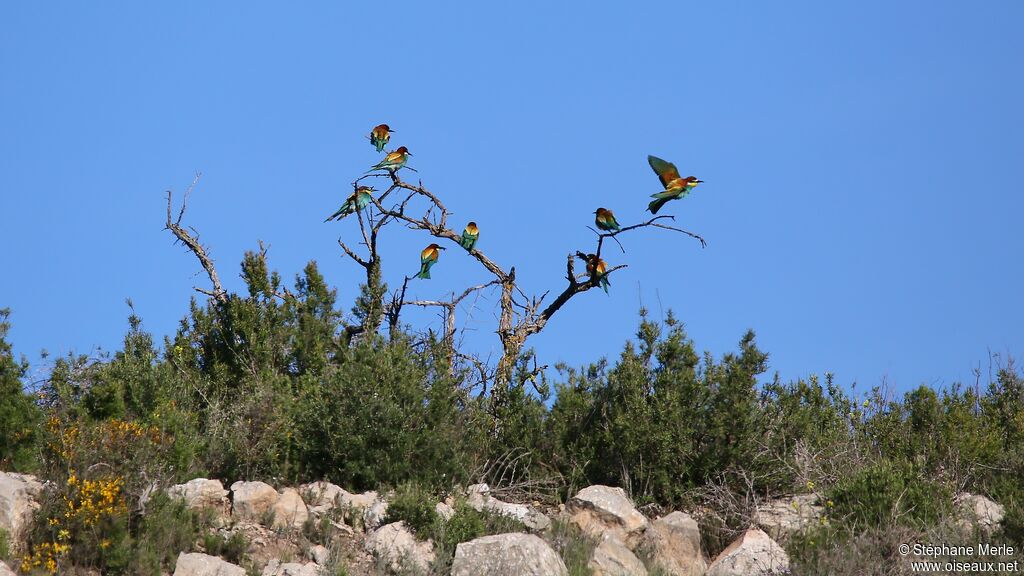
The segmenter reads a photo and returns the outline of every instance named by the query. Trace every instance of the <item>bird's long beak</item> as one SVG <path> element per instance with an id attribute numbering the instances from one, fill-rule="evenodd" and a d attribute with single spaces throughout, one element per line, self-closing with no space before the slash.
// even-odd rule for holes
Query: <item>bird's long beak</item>
<path id="1" fill-rule="evenodd" d="M 697 180 L 696 182 L 698 183 L 702 183 L 705 181 L 701 180 Z"/>

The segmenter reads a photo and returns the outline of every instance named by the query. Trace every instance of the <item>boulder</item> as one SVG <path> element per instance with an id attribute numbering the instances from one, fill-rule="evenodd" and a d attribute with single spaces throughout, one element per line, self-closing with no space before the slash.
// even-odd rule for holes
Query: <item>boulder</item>
<path id="1" fill-rule="evenodd" d="M 167 490 L 168 495 L 173 498 L 183 500 L 188 508 L 196 510 L 208 509 L 214 511 L 219 515 L 227 515 L 230 511 L 230 502 L 228 498 L 229 492 L 225 489 L 220 481 L 203 478 L 196 478 L 185 483 L 171 486 Z"/>
<path id="2" fill-rule="evenodd" d="M 0 472 L 0 529 L 4 530 L 11 536 L 13 543 L 19 542 L 23 531 L 31 521 L 34 513 L 40 506 L 37 499 L 43 489 L 43 484 L 37 480 L 34 476 L 16 473 Z"/>
<path id="3" fill-rule="evenodd" d="M 789 559 L 784 549 L 768 536 L 764 531 L 755 528 L 747 530 L 736 540 L 720 553 L 707 569 L 706 576 L 766 576 L 773 575 L 789 570 Z"/>
<path id="4" fill-rule="evenodd" d="M 440 502 L 435 505 L 435 510 L 439 517 L 441 517 L 444 521 L 448 521 L 455 515 L 455 511 L 452 506 L 445 502 Z"/>
<path id="5" fill-rule="evenodd" d="M 956 507 L 960 517 L 960 525 L 966 529 L 977 528 L 984 532 L 990 532 L 997 528 L 1004 518 L 1005 509 L 1002 505 L 991 500 L 984 496 L 967 493 L 961 493 L 956 496 L 955 501 Z"/>
<path id="6" fill-rule="evenodd" d="M 262 576 L 319 576 L 320 566 L 313 562 L 303 563 L 282 563 L 278 560 L 274 559 L 267 564 L 262 572 Z"/>
<path id="7" fill-rule="evenodd" d="M 305 495 L 305 499 L 311 514 L 318 515 L 328 512 L 337 506 L 341 504 L 345 496 L 352 496 L 347 491 L 332 483 L 324 481 L 318 481 L 300 486 L 300 493 Z"/>
<path id="8" fill-rule="evenodd" d="M 657 567 L 669 574 L 681 576 L 702 576 L 707 568 L 707 563 L 702 551 L 700 531 L 697 522 L 688 514 L 676 511 L 650 523 L 640 540 L 638 547 L 650 560 L 652 567 Z"/>
<path id="9" fill-rule="evenodd" d="M 602 537 L 607 534 L 615 536 L 629 547 L 634 548 L 644 530 L 648 524 L 647 518 L 638 511 L 622 489 L 599 485 L 593 485 L 581 490 L 569 501 L 566 510 L 572 521 L 584 532 L 593 536 Z"/>
<path id="10" fill-rule="evenodd" d="M 310 549 L 309 554 L 315 563 L 322 565 L 326 565 L 330 559 L 331 554 L 329 549 L 322 545 L 313 545 Z"/>
<path id="11" fill-rule="evenodd" d="M 263 520 L 265 514 L 272 510 L 279 498 L 278 492 L 268 484 L 257 481 L 251 482 L 237 481 L 231 485 L 232 499 L 232 515 L 238 520 L 259 522 Z"/>
<path id="12" fill-rule="evenodd" d="M 178 556 L 173 576 L 247 576 L 244 568 L 227 562 L 220 558 L 200 553 L 182 553 Z"/>
<path id="13" fill-rule="evenodd" d="M 285 488 L 281 493 L 277 500 L 272 507 L 274 514 L 273 526 L 276 528 L 301 528 L 309 516 L 307 508 L 297 490 L 293 488 Z"/>
<path id="14" fill-rule="evenodd" d="M 418 542 L 403 520 L 385 525 L 370 534 L 365 540 L 365 549 L 385 564 L 392 573 L 403 573 L 408 570 L 426 572 L 435 559 L 432 542 Z"/>
<path id="15" fill-rule="evenodd" d="M 7 566 L 6 562 L 0 561 L 0 576 L 17 576 L 15 572 Z"/>
<path id="16" fill-rule="evenodd" d="M 775 539 L 784 539 L 808 527 L 820 523 L 824 508 L 817 504 L 818 497 L 813 494 L 804 494 L 771 501 L 757 507 L 757 525 L 771 537 Z"/>
<path id="17" fill-rule="evenodd" d="M 550 526 L 551 522 L 544 514 L 525 505 L 505 502 L 492 497 L 485 491 L 472 491 L 467 499 L 467 504 L 478 511 L 488 511 L 517 520 L 532 530 L 541 531 Z M 487 488 L 487 484 L 470 486 L 471 490 L 477 487 Z"/>
<path id="18" fill-rule="evenodd" d="M 591 571 L 592 576 L 647 576 L 648 572 L 644 565 L 623 543 L 612 535 L 603 539 L 595 549 L 588 565 Z"/>
<path id="19" fill-rule="evenodd" d="M 471 541 L 458 544 L 452 566 L 451 576 L 476 576 L 485 574 L 489 576 L 568 576 L 568 570 L 558 554 L 542 539 L 534 535 L 522 533 L 509 533 L 478 538 Z"/>

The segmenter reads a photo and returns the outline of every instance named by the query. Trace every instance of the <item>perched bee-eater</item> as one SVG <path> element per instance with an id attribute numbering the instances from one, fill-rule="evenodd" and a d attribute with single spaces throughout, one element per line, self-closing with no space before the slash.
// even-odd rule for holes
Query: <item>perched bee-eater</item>
<path id="1" fill-rule="evenodd" d="M 599 259 L 595 254 L 588 254 L 584 255 L 578 252 L 577 256 L 586 263 L 586 269 L 588 274 L 593 278 L 598 279 L 601 287 L 607 294 L 610 283 L 607 278 L 607 264 L 603 259 Z"/>
<path id="2" fill-rule="evenodd" d="M 665 190 L 650 196 L 656 199 L 649 204 L 649 211 L 656 215 L 661 207 L 670 200 L 680 199 L 684 197 L 698 184 L 703 182 L 692 175 L 683 179 L 675 165 L 659 158 L 649 155 L 648 160 L 650 165 L 658 176 Z"/>
<path id="3" fill-rule="evenodd" d="M 479 236 L 479 230 L 477 224 L 471 221 L 466 226 L 461 236 L 460 245 L 468 251 L 472 251 Z"/>
<path id="4" fill-rule="evenodd" d="M 371 194 L 375 190 L 367 186 L 359 186 L 346 200 L 338 210 L 324 221 L 339 220 L 357 211 L 365 208 L 371 202 Z"/>
<path id="5" fill-rule="evenodd" d="M 416 277 L 423 279 L 430 279 L 430 268 L 438 261 L 439 255 L 439 251 L 446 249 L 435 243 L 432 243 L 421 252 L 421 268 Z"/>
<path id="6" fill-rule="evenodd" d="M 595 212 L 595 223 L 600 230 L 607 231 L 616 231 L 620 229 L 620 226 L 611 210 L 600 207 Z"/>
<path id="7" fill-rule="evenodd" d="M 369 137 L 372 145 L 376 147 L 377 152 L 382 152 L 390 139 L 391 131 L 390 127 L 386 124 L 380 124 L 372 129 Z"/>
<path id="8" fill-rule="evenodd" d="M 368 172 L 376 170 L 387 170 L 392 173 L 405 166 L 407 161 L 411 154 L 405 146 L 401 146 L 396 150 L 387 154 L 383 160 L 371 168 Z"/>

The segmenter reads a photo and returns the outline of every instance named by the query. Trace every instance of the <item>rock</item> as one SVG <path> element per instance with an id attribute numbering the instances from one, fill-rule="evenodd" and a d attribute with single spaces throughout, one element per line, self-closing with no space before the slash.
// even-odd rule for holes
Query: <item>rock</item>
<path id="1" fill-rule="evenodd" d="M 322 545 L 315 545 L 310 548 L 310 556 L 313 560 L 315 562 L 320 565 L 326 565 L 330 558 L 330 553 L 329 549 Z"/>
<path id="2" fill-rule="evenodd" d="M 229 492 L 225 489 L 220 481 L 201 478 L 197 478 L 182 484 L 174 485 L 168 488 L 167 492 L 170 497 L 183 500 L 188 508 L 196 510 L 208 509 L 214 511 L 219 515 L 227 515 L 230 511 L 230 502 L 228 498 Z"/>
<path id="3" fill-rule="evenodd" d="M 40 506 L 36 499 L 43 490 L 43 484 L 37 480 L 34 476 L 16 473 L 0 472 L 0 529 L 4 530 L 10 535 L 15 548 L 21 537 L 23 531 L 31 521 L 34 513 Z"/>
<path id="4" fill-rule="evenodd" d="M 178 556 L 173 576 L 247 576 L 244 568 L 227 562 L 220 558 L 200 553 L 182 553 Z"/>
<path id="5" fill-rule="evenodd" d="M 755 528 L 748 530 L 721 552 L 707 569 L 706 576 L 765 576 L 772 575 L 789 570 L 789 559 L 784 549 L 768 536 L 764 531 Z"/>
<path id="6" fill-rule="evenodd" d="M 307 508 L 297 490 L 293 488 L 285 488 L 281 493 L 279 497 L 272 507 L 274 514 L 273 526 L 277 528 L 301 528 L 309 516 Z"/>
<path id="7" fill-rule="evenodd" d="M 471 541 L 458 544 L 452 566 L 451 576 L 476 576 L 485 574 L 489 576 L 568 576 L 568 570 L 556 552 L 542 539 L 534 535 L 522 533 L 509 533 L 478 538 Z"/>
<path id="8" fill-rule="evenodd" d="M 432 542 L 418 542 L 402 520 L 383 526 L 369 535 L 365 542 L 365 549 L 386 564 L 393 573 L 398 573 L 410 569 L 424 572 L 429 569 L 435 558 Z"/>
<path id="9" fill-rule="evenodd" d="M 6 562 L 0 561 L 0 576 L 17 576 L 15 572 L 7 566 Z"/>
<path id="10" fill-rule="evenodd" d="M 522 523 L 528 528 L 539 531 L 546 529 L 551 523 L 547 516 L 525 505 L 504 502 L 488 495 L 487 491 L 471 492 L 466 503 L 478 511 L 486 510 L 501 515 L 515 519 Z M 470 486 L 470 490 L 478 486 L 486 488 L 487 484 Z"/>
<path id="11" fill-rule="evenodd" d="M 816 504 L 817 496 L 813 494 L 805 494 L 772 501 L 757 507 L 757 525 L 771 537 L 775 539 L 783 539 L 802 530 L 807 527 L 819 523 L 823 513 L 823 507 Z"/>
<path id="12" fill-rule="evenodd" d="M 435 510 L 439 517 L 440 517 L 445 521 L 449 520 L 455 515 L 455 511 L 453 507 L 445 502 L 440 502 L 435 505 Z"/>
<path id="13" fill-rule="evenodd" d="M 262 576 L 319 576 L 320 567 L 315 562 L 309 562 L 305 564 L 297 563 L 282 563 L 278 560 L 274 559 L 268 563 L 262 572 Z"/>
<path id="14" fill-rule="evenodd" d="M 573 522 L 589 535 L 600 537 L 606 534 L 614 535 L 629 547 L 634 548 L 644 530 L 648 524 L 647 518 L 638 511 L 622 489 L 599 485 L 593 485 L 581 490 L 569 502 L 566 510 Z"/>
<path id="15" fill-rule="evenodd" d="M 955 498 L 956 506 L 961 518 L 960 525 L 967 529 L 977 528 L 985 532 L 990 532 L 997 528 L 1004 518 L 1005 510 L 1004 506 L 991 500 L 984 496 L 967 493 L 960 493 Z"/>
<path id="16" fill-rule="evenodd" d="M 466 490 L 467 497 L 471 497 L 475 494 L 487 495 L 490 491 L 489 485 L 485 483 L 470 485 Z"/>
<path id="17" fill-rule="evenodd" d="M 365 530 L 371 531 L 374 530 L 382 524 L 387 517 L 388 503 L 382 499 L 378 499 L 368 507 L 364 509 L 363 516 L 363 523 Z"/>
<path id="18" fill-rule="evenodd" d="M 279 498 L 277 491 L 269 485 L 260 481 L 251 482 L 237 481 L 231 485 L 232 499 L 232 515 L 238 520 L 245 520 L 258 522 L 262 521 L 266 513 L 272 510 Z"/>
<path id="19" fill-rule="evenodd" d="M 702 576 L 708 566 L 701 548 L 701 537 L 697 522 L 688 514 L 676 511 L 650 523 L 640 540 L 638 547 L 649 558 L 652 565 L 660 568 L 667 573 L 680 576 Z"/>
<path id="20" fill-rule="evenodd" d="M 593 576 L 647 576 L 648 572 L 644 565 L 623 543 L 612 535 L 603 539 L 595 549 L 588 565 Z"/>
<path id="21" fill-rule="evenodd" d="M 346 496 L 351 497 L 349 493 L 340 487 L 332 483 L 324 481 L 319 481 L 300 486 L 300 493 L 305 495 L 310 514 L 318 515 L 327 512 L 340 505 Z"/>

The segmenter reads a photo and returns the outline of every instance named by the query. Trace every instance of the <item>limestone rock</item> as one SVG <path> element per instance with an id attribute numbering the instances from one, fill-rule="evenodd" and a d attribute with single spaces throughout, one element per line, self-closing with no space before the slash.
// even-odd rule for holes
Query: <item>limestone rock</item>
<path id="1" fill-rule="evenodd" d="M 586 533 L 601 538 L 604 534 L 614 535 L 632 549 L 636 544 L 648 523 L 647 518 L 638 511 L 622 489 L 599 485 L 593 485 L 581 490 L 568 502 L 567 511 L 572 521 Z"/>
<path id="2" fill-rule="evenodd" d="M 274 514 L 273 526 L 277 528 L 301 528 L 309 516 L 307 508 L 297 490 L 293 488 L 285 488 L 281 493 L 277 500 L 272 507 Z"/>
<path id="3" fill-rule="evenodd" d="M 768 576 L 789 570 L 789 559 L 784 549 L 773 540 L 763 531 L 759 529 L 749 529 L 720 553 L 707 569 L 706 576 Z"/>
<path id="4" fill-rule="evenodd" d="M 547 528 L 551 522 L 544 514 L 525 505 L 505 502 L 489 495 L 486 484 L 471 486 L 467 504 L 479 512 L 485 510 L 517 520 L 522 523 L 528 528 L 539 531 Z M 486 490 L 472 490 L 480 487 Z"/>
<path id="5" fill-rule="evenodd" d="M 15 572 L 7 566 L 7 564 L 0 560 L 0 576 L 17 576 Z"/>
<path id="6" fill-rule="evenodd" d="M 991 500 L 984 496 L 967 493 L 961 493 L 956 496 L 955 500 L 956 506 L 961 518 L 961 526 L 968 528 L 976 527 L 985 532 L 990 532 L 998 527 L 1004 518 L 1005 510 L 1004 506 Z"/>
<path id="7" fill-rule="evenodd" d="M 188 508 L 196 510 L 207 509 L 213 510 L 219 515 L 227 515 L 231 509 L 227 491 L 219 480 L 213 480 L 202 478 L 196 478 L 185 483 L 172 486 L 167 489 L 168 496 L 183 500 Z"/>
<path id="8" fill-rule="evenodd" d="M 476 576 L 485 574 L 489 576 L 568 576 L 568 570 L 556 552 L 540 538 L 534 535 L 522 533 L 509 533 L 483 537 L 467 542 L 462 543 L 457 546 L 451 572 L 452 576 Z"/>
<path id="9" fill-rule="evenodd" d="M 363 520 L 364 528 L 369 531 L 374 530 L 382 524 L 387 517 L 388 503 L 382 499 L 378 499 L 368 507 L 364 509 L 363 516 Z"/>
<path id="10" fill-rule="evenodd" d="M 183 553 L 179 554 L 173 576 L 247 576 L 244 568 L 227 562 L 220 558 L 200 553 Z"/>
<path id="11" fill-rule="evenodd" d="M 244 520 L 260 522 L 266 513 L 271 510 L 278 500 L 279 495 L 275 489 L 266 483 L 256 481 L 252 482 L 238 481 L 231 485 L 232 498 L 233 502 L 232 509 L 232 515 L 238 520 Z"/>
<path id="12" fill-rule="evenodd" d="M 439 517 L 446 521 L 450 520 L 455 514 L 455 510 L 452 506 L 445 502 L 440 502 L 435 505 L 435 510 Z"/>
<path id="13" fill-rule="evenodd" d="M 310 548 L 310 556 L 316 564 L 326 565 L 330 558 L 330 553 L 329 549 L 322 545 L 315 545 Z"/>
<path id="14" fill-rule="evenodd" d="M 432 542 L 418 542 L 403 521 L 386 524 L 368 536 L 365 542 L 365 549 L 384 562 L 393 573 L 398 573 L 408 569 L 426 571 L 435 558 Z"/>
<path id="15" fill-rule="evenodd" d="M 328 512 L 341 504 L 346 496 L 352 496 L 347 491 L 332 483 L 324 481 L 318 481 L 300 486 L 300 493 L 304 495 L 310 513 L 316 515 Z"/>
<path id="16" fill-rule="evenodd" d="M 14 543 L 19 541 L 23 531 L 31 521 L 33 514 L 40 506 L 36 499 L 43 490 L 43 484 L 33 476 L 24 474 L 0 472 L 0 529 L 4 530 L 11 536 Z"/>
<path id="17" fill-rule="evenodd" d="M 644 565 L 623 543 L 612 535 L 603 539 L 595 549 L 588 565 L 593 576 L 647 576 L 648 572 Z"/>
<path id="18" fill-rule="evenodd" d="M 319 576 L 320 567 L 315 562 L 309 562 L 304 564 L 300 563 L 282 563 L 278 560 L 274 559 L 267 564 L 262 573 L 262 576 Z"/>
<path id="19" fill-rule="evenodd" d="M 775 539 L 783 539 L 810 526 L 817 524 L 822 516 L 823 512 L 823 507 L 816 504 L 817 496 L 813 494 L 805 494 L 772 501 L 759 506 L 757 512 L 757 525 L 771 537 Z"/>
<path id="20" fill-rule="evenodd" d="M 638 547 L 651 561 L 652 567 L 656 566 L 670 574 L 681 576 L 699 576 L 705 573 L 707 563 L 701 549 L 701 537 L 697 522 L 688 514 L 676 511 L 650 523 L 640 540 Z"/>

